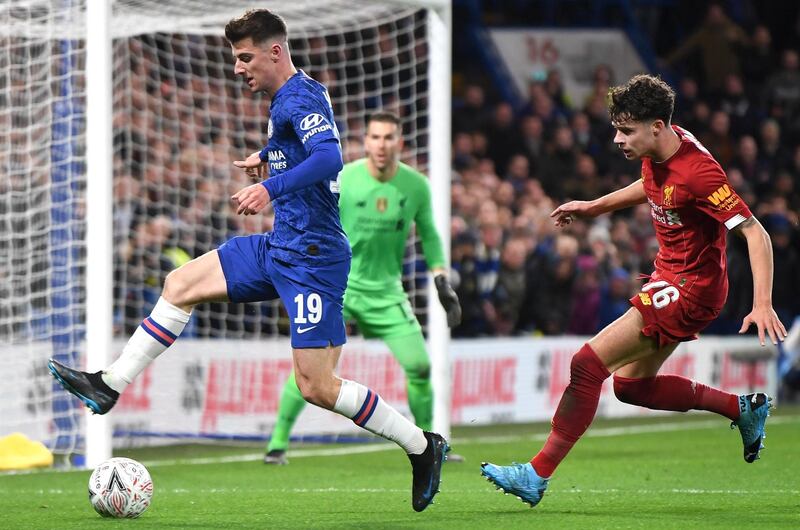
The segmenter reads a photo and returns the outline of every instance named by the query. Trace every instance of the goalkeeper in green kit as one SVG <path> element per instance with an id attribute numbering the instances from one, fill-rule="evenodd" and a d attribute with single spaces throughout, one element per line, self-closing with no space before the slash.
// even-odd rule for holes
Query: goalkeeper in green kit
<path id="1" fill-rule="evenodd" d="M 382 111 L 368 117 L 364 146 L 367 156 L 344 166 L 339 176 L 340 191 L 339 204 L 341 222 L 352 248 L 352 262 L 344 298 L 344 314 L 346 320 L 355 320 L 364 337 L 383 339 L 406 373 L 408 402 L 417 426 L 428 431 L 432 429 L 433 393 L 430 380 L 430 363 L 421 328 L 414 314 L 401 282 L 402 264 L 407 240 L 413 222 L 421 239 L 426 262 L 433 275 L 439 299 L 446 312 L 449 327 L 457 326 L 461 318 L 461 309 L 458 299 L 447 278 L 442 244 L 434 225 L 429 184 L 425 176 L 398 160 L 403 144 L 400 118 L 393 113 Z M 263 461 L 268 464 L 287 464 L 286 452 L 292 427 L 306 403 L 297 387 L 293 371 L 282 390 L 277 420 Z"/>

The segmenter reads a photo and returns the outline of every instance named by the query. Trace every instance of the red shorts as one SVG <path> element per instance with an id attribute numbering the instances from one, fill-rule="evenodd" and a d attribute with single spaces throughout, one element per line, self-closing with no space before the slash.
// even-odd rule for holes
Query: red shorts
<path id="1" fill-rule="evenodd" d="M 645 336 L 653 337 L 658 343 L 659 348 L 671 343 L 690 341 L 698 338 L 698 333 L 712 322 L 719 314 L 720 308 L 715 309 L 704 307 L 685 298 L 677 287 L 664 280 L 656 280 L 643 285 L 640 292 L 630 299 L 631 304 L 641 313 L 645 323 L 642 332 Z"/>

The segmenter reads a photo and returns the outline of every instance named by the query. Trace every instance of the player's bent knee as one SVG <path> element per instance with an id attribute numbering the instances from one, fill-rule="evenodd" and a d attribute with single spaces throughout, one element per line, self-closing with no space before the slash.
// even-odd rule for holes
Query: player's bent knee
<path id="1" fill-rule="evenodd" d="M 191 284 L 179 268 L 172 271 L 166 276 L 162 292 L 162 297 L 172 304 L 179 307 L 186 305 L 190 294 Z"/>
<path id="2" fill-rule="evenodd" d="M 649 379 L 635 379 L 620 377 L 615 375 L 613 379 L 613 387 L 615 395 L 619 401 L 629 404 L 645 406 L 649 395 Z"/>
<path id="3" fill-rule="evenodd" d="M 297 385 L 304 400 L 309 403 L 328 409 L 332 409 L 335 404 L 337 396 L 331 391 L 330 386 L 320 381 L 313 381 L 309 379 L 297 376 L 296 379 Z"/>
<path id="4" fill-rule="evenodd" d="M 419 364 L 414 364 L 405 368 L 406 375 L 408 379 L 416 381 L 426 381 L 430 380 L 430 363 L 421 363 Z"/>

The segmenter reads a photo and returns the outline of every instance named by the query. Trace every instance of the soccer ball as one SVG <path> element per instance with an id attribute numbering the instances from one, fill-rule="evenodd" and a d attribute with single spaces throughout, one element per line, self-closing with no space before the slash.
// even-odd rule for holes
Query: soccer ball
<path id="1" fill-rule="evenodd" d="M 94 510 L 104 517 L 123 518 L 135 518 L 142 514 L 150 504 L 153 492 L 153 485 L 149 472 L 142 464 L 129 458 L 117 457 L 105 461 L 96 467 L 89 479 L 89 498 Z"/>

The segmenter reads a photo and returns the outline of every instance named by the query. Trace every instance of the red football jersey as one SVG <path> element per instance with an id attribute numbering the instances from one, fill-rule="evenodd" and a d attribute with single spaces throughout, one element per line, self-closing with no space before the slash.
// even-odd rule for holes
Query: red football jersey
<path id="1" fill-rule="evenodd" d="M 642 178 L 659 244 L 659 250 L 655 260 L 655 277 L 667 280 L 678 288 L 683 296 L 705 307 L 721 308 L 726 300 L 728 288 L 726 261 L 726 228 L 730 230 L 752 215 L 748 207 L 731 187 L 721 166 L 693 135 L 680 127 L 673 125 L 673 129 L 681 138 L 681 146 L 670 158 L 658 164 L 647 158 L 642 159 Z"/>

